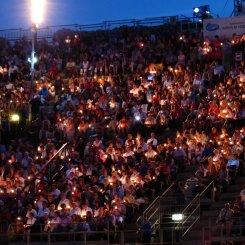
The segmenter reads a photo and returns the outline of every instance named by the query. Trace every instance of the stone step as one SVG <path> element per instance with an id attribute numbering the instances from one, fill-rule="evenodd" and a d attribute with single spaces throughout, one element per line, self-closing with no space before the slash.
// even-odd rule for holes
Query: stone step
<path id="1" fill-rule="evenodd" d="M 238 179 L 237 179 L 235 184 L 243 187 L 244 189 L 245 181 L 245 176 L 243 177 L 238 177 Z"/>
<path id="2" fill-rule="evenodd" d="M 181 245 L 201 245 L 202 244 L 202 240 L 200 239 L 194 239 L 196 240 L 192 239 L 194 240 L 189 240 L 183 241 L 182 240 Z"/>
<path id="3" fill-rule="evenodd" d="M 131 224 L 127 224 L 127 230 L 137 230 L 138 228 L 136 224 L 137 223 L 133 223 Z"/>
<path id="4" fill-rule="evenodd" d="M 232 192 L 228 192 L 226 193 L 222 193 L 221 196 L 220 201 L 235 201 L 235 200 L 239 195 L 239 193 L 235 192 L 230 193 Z"/>
<path id="5" fill-rule="evenodd" d="M 245 179 L 243 183 L 243 184 L 230 185 L 228 188 L 228 192 L 234 192 L 232 193 L 236 192 L 234 193 L 240 193 L 240 192 L 244 187 L 245 183 Z"/>
<path id="6" fill-rule="evenodd" d="M 211 208 L 210 206 L 210 210 L 218 210 L 216 209 L 221 210 L 224 206 L 226 202 L 227 204 L 227 201 L 225 200 L 220 200 L 222 201 L 212 203 Z"/>
<path id="7" fill-rule="evenodd" d="M 235 185 L 229 185 L 228 190 L 226 193 L 221 193 L 220 200 L 216 202 L 212 203 L 212 204 L 209 209 L 210 210 L 204 210 L 201 217 L 200 221 L 195 224 L 191 230 L 186 238 L 186 241 L 184 241 L 180 244 L 187 245 L 193 245 L 202 244 L 202 228 L 205 227 L 209 227 L 209 226 L 211 222 L 212 236 L 220 236 L 220 227 L 217 226 L 216 223 L 220 210 L 224 207 L 225 203 L 230 202 L 234 202 L 237 196 L 238 197 L 240 193 L 240 192 L 245 186 L 245 177 L 238 177 Z"/>
<path id="8" fill-rule="evenodd" d="M 193 174 L 187 173 L 182 173 L 178 175 L 177 179 L 180 181 L 185 181 L 191 177 L 193 176 Z"/>
<path id="9" fill-rule="evenodd" d="M 206 210 L 208 211 L 204 211 L 202 214 L 202 217 L 204 218 L 208 217 L 207 218 L 211 217 L 209 218 L 218 217 L 220 211 L 218 210 Z"/>

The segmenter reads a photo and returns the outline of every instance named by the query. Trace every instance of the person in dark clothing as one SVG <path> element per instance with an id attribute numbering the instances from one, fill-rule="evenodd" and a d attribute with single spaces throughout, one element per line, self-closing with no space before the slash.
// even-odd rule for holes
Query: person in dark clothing
<path id="1" fill-rule="evenodd" d="M 139 228 L 141 236 L 141 242 L 145 244 L 146 244 L 150 243 L 151 239 L 152 232 L 151 227 L 151 225 L 149 221 L 143 218 L 142 217 L 140 224 L 140 228 Z"/>
<path id="2" fill-rule="evenodd" d="M 32 119 L 35 120 L 39 112 L 40 108 L 42 104 L 42 102 L 40 100 L 39 96 L 34 97 L 30 102 L 31 106 Z"/>

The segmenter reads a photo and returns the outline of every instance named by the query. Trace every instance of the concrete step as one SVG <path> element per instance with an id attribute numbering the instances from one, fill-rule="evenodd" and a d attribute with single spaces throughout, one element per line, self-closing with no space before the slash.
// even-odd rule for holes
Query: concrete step
<path id="1" fill-rule="evenodd" d="M 195 166 L 187 166 L 183 172 L 182 173 L 178 173 L 177 179 L 181 181 L 183 180 L 187 180 L 189 178 L 193 176 L 196 171 L 197 167 Z"/>
<path id="2" fill-rule="evenodd" d="M 214 217 L 218 217 L 220 210 L 211 210 L 213 209 L 205 211 L 204 211 L 202 215 L 203 218 L 209 218 L 210 216 L 210 218 Z"/>
<path id="3" fill-rule="evenodd" d="M 222 193 L 219 201 L 217 202 L 212 203 L 212 204 L 209 210 L 204 210 L 201 217 L 200 221 L 195 224 L 184 241 L 180 244 L 187 245 L 193 245 L 202 244 L 202 228 L 205 227 L 209 227 L 209 226 L 211 222 L 212 235 L 217 237 L 220 236 L 220 229 L 221 228 L 216 225 L 216 221 L 220 211 L 224 206 L 226 202 L 234 202 L 237 196 L 238 197 L 240 193 L 240 192 L 245 186 L 245 176 L 243 177 L 238 177 L 235 185 L 231 185 L 228 187 L 228 191 L 226 193 Z M 211 221 L 208 220 L 211 219 Z"/>
<path id="4" fill-rule="evenodd" d="M 238 179 L 237 179 L 235 184 L 243 187 L 244 189 L 245 183 L 245 176 L 243 177 L 238 177 Z"/>
<path id="5" fill-rule="evenodd" d="M 127 224 L 127 230 L 137 230 L 138 228 L 136 224 L 134 223 L 130 224 Z"/>
<path id="6" fill-rule="evenodd" d="M 240 193 L 240 192 L 244 187 L 245 183 L 245 179 L 243 183 L 243 184 L 230 185 L 228 188 L 228 192 L 234 192 L 232 193 L 236 192 L 234 193 Z"/>
<path id="7" fill-rule="evenodd" d="M 194 239 L 196 240 L 192 239 L 194 240 L 189 240 L 183 241 L 182 240 L 181 245 L 202 245 L 202 240 L 200 239 Z"/>
<path id="8" fill-rule="evenodd" d="M 239 195 L 239 193 L 235 192 L 229 192 L 225 193 L 222 193 L 221 196 L 220 201 L 228 201 L 226 202 L 231 201 L 235 201 L 235 200 Z"/>
<path id="9" fill-rule="evenodd" d="M 188 236 L 187 235 L 188 240 L 192 240 L 201 239 L 202 237 L 202 233 L 203 233 L 202 229 L 193 229 L 192 231 L 194 232 L 190 232 Z"/>
<path id="10" fill-rule="evenodd" d="M 214 202 L 210 208 L 210 210 L 221 210 L 224 206 L 226 202 L 227 204 L 227 201 L 226 200 L 222 200 L 218 202 Z"/>
<path id="11" fill-rule="evenodd" d="M 189 173 L 182 173 L 178 175 L 177 179 L 180 181 L 185 181 L 193 176 L 193 174 Z"/>

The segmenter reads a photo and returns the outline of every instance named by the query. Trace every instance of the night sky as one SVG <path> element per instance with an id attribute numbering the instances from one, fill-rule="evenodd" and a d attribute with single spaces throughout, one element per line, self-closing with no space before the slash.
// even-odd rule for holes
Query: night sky
<path id="1" fill-rule="evenodd" d="M 221 16 L 228 16 L 231 14 L 233 6 L 233 0 L 229 0 L 225 8 L 226 0 L 208 0 L 204 1 L 194 0 L 47 0 L 48 3 L 43 26 L 51 25 L 70 24 L 87 24 L 98 23 L 107 20 L 115 20 L 137 18 L 154 17 L 172 15 L 182 14 L 187 16 L 191 16 L 193 7 L 209 4 L 212 12 Z M 30 0 L 0 0 L 1 4 L 0 9 L 0 29 L 11 28 L 18 28 L 22 27 L 25 28 L 30 26 L 30 21 L 29 6 Z"/>

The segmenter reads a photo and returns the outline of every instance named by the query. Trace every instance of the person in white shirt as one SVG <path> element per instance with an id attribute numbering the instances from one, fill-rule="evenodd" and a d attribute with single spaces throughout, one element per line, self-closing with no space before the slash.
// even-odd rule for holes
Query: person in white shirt
<path id="1" fill-rule="evenodd" d="M 61 218 L 59 216 L 58 212 L 56 212 L 55 211 L 54 216 L 50 221 L 50 229 L 51 233 L 53 230 L 54 232 L 57 227 L 58 229 L 58 227 L 61 223 Z"/>
<path id="2" fill-rule="evenodd" d="M 77 215 L 81 215 L 82 210 L 81 209 L 79 206 L 79 203 L 77 202 L 73 202 L 71 205 L 71 209 L 69 214 L 70 216 Z"/>
<path id="3" fill-rule="evenodd" d="M 125 153 L 124 152 L 123 156 L 126 160 L 128 157 L 133 157 L 134 155 L 134 153 L 129 146 L 126 146 Z"/>
<path id="4" fill-rule="evenodd" d="M 70 203 L 69 199 L 66 198 L 66 194 L 64 193 L 61 194 L 61 199 L 58 205 L 58 210 L 61 210 L 62 209 L 61 205 L 64 204 L 65 204 L 67 209 L 68 208 L 70 207 Z"/>
<path id="5" fill-rule="evenodd" d="M 199 89 L 201 89 L 203 86 L 204 82 L 200 75 L 197 73 L 196 73 L 194 77 L 193 84 L 193 86 Z"/>
<path id="6" fill-rule="evenodd" d="M 26 223 L 26 227 L 29 228 L 34 225 L 36 221 L 35 215 L 32 211 L 31 213 L 30 211 L 29 216 Z"/>
<path id="7" fill-rule="evenodd" d="M 16 65 L 12 64 L 10 65 L 12 66 L 10 66 L 8 71 L 9 75 L 9 78 L 13 73 L 18 71 L 18 67 Z"/>
<path id="8" fill-rule="evenodd" d="M 133 138 L 132 134 L 128 134 L 128 138 L 126 139 L 125 144 L 126 147 L 131 146 L 132 146 L 136 143 L 135 142 Z"/>
<path id="9" fill-rule="evenodd" d="M 150 144 L 155 147 L 157 146 L 158 142 L 156 138 L 155 139 L 155 135 L 152 131 L 151 136 L 147 141 L 148 146 Z"/>
<path id="10" fill-rule="evenodd" d="M 157 152 L 156 151 L 152 149 L 152 145 L 150 145 L 152 144 L 148 145 L 148 149 L 146 153 L 145 152 L 145 157 L 149 160 L 150 159 L 154 159 L 157 154 Z"/>
<path id="11" fill-rule="evenodd" d="M 37 215 L 37 213 L 35 209 L 34 210 L 32 206 L 30 203 L 27 207 L 27 209 L 26 218 L 30 218 L 31 216 L 31 212 L 34 216 L 35 218 Z"/>

